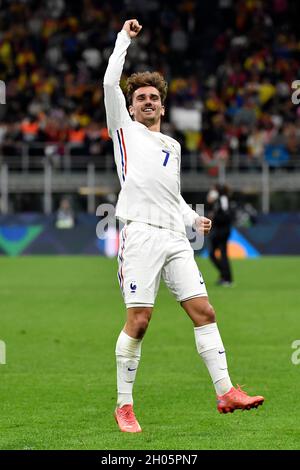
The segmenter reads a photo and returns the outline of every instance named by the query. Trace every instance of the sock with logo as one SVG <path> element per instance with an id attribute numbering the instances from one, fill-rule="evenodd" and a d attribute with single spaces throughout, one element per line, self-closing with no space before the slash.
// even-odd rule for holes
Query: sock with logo
<path id="1" fill-rule="evenodd" d="M 132 392 L 137 370 L 141 354 L 141 346 L 142 340 L 133 338 L 129 336 L 122 330 L 117 341 L 115 353 L 116 353 L 117 373 L 117 387 L 118 393 L 117 406 L 121 407 L 126 404 L 133 404 Z"/>
<path id="2" fill-rule="evenodd" d="M 216 323 L 212 323 L 203 326 L 194 328 L 197 351 L 204 361 L 206 365 L 214 385 L 217 395 L 222 395 L 228 392 L 232 388 L 232 384 L 228 372 L 225 349 L 224 348 L 220 334 Z"/>

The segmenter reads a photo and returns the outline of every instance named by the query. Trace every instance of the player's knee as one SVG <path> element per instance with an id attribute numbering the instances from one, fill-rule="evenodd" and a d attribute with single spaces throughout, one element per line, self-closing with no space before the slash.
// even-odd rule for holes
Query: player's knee
<path id="1" fill-rule="evenodd" d="M 142 338 L 144 335 L 146 331 L 150 321 L 151 317 L 151 309 L 147 308 L 137 308 L 134 313 L 131 317 L 131 325 L 134 330 L 135 334 L 137 338 Z"/>
<path id="2" fill-rule="evenodd" d="M 217 320 L 216 319 L 215 311 L 211 304 L 207 303 L 203 308 L 202 316 L 205 318 L 208 323 L 213 323 Z"/>
<path id="3" fill-rule="evenodd" d="M 136 334 L 138 338 L 142 338 L 144 335 L 148 327 L 150 319 L 147 315 L 139 315 L 137 319 L 136 318 L 135 326 Z"/>
<path id="4" fill-rule="evenodd" d="M 199 325 L 196 326 L 200 326 L 204 324 L 210 323 L 214 323 L 216 320 L 215 312 L 213 306 L 208 302 L 205 303 L 200 305 L 197 310 L 196 320 L 195 324 L 199 322 Z"/>

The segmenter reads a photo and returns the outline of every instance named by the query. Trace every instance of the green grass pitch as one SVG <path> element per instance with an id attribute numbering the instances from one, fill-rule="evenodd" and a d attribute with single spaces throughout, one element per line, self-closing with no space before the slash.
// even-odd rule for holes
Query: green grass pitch
<path id="1" fill-rule="evenodd" d="M 234 262 L 235 288 L 220 288 L 213 286 L 217 275 L 207 260 L 198 260 L 206 282 L 211 302 L 216 309 L 219 326 L 226 349 L 231 378 L 251 393 L 264 394 L 266 403 L 257 410 L 221 415 L 216 411 L 215 394 L 206 369 L 196 352 L 192 323 L 164 286 L 160 290 L 152 320 L 143 344 L 142 356 L 135 387 L 135 411 L 144 431 L 139 435 L 120 433 L 112 417 L 116 393 L 114 347 L 125 318 L 125 312 L 116 277 L 116 260 L 93 257 L 20 257 L 22 258 L 0 258 L 0 339 L 6 343 L 7 365 L 0 365 L 0 449 L 186 449 L 297 449 L 300 445 L 299 395 L 300 385 L 300 366 L 292 363 L 292 342 L 300 337 L 299 258 L 264 258 Z"/>

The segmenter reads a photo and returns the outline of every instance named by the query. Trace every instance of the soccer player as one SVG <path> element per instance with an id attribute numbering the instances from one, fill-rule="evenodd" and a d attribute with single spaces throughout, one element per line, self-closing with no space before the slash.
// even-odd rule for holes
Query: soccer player
<path id="1" fill-rule="evenodd" d="M 180 145 L 176 140 L 160 132 L 161 120 L 165 112 L 164 103 L 167 91 L 167 84 L 159 73 L 146 72 L 134 74 L 127 80 L 126 92 L 129 104 L 129 113 L 126 107 L 126 101 L 119 84 L 127 50 L 132 40 L 143 28 L 135 18 L 125 22 L 122 30 L 119 34 L 104 77 L 104 97 L 109 133 L 113 141 L 115 161 L 121 185 L 115 216 L 126 224 L 120 233 L 119 266 L 118 276 L 127 309 L 127 321 L 117 340 L 116 351 L 118 396 L 115 417 L 121 431 L 134 433 L 142 431 L 134 413 L 132 391 L 141 355 L 142 340 L 150 320 L 161 277 L 193 322 L 197 350 L 207 367 L 217 394 L 217 408 L 220 413 L 232 412 L 236 409 L 249 409 L 261 405 L 265 399 L 261 396 L 250 397 L 240 388 L 233 387 L 228 373 L 225 349 L 216 322 L 215 313 L 209 301 L 204 281 L 194 259 L 194 254 L 185 232 L 185 226 L 195 226 L 198 231 L 207 234 L 211 227 L 211 220 L 200 216 L 187 205 L 180 194 Z"/>

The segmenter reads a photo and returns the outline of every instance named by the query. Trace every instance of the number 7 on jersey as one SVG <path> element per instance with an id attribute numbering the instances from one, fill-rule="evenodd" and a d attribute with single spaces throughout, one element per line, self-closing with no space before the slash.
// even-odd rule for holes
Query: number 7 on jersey
<path id="1" fill-rule="evenodd" d="M 166 151 L 167 150 L 162 150 L 162 152 L 166 154 L 165 159 L 163 165 L 164 166 L 166 166 L 170 155 L 170 152 Z"/>

